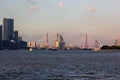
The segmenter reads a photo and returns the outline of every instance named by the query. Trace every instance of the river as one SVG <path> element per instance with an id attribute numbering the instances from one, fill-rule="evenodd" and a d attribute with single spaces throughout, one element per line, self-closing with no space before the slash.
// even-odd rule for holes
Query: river
<path id="1" fill-rule="evenodd" d="M 120 51 L 101 51 L 95 52 L 91 50 L 76 50 L 62 51 L 58 51 L 40 50 L 34 50 L 31 52 L 30 52 L 26 50 L 2 50 L 4 51 L 0 51 L 0 80 L 120 80 Z"/>

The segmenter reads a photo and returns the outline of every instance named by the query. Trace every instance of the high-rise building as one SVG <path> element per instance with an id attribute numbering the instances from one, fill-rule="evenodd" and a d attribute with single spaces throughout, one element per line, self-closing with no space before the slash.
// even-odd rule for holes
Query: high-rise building
<path id="1" fill-rule="evenodd" d="M 0 41 L 2 41 L 2 25 L 0 25 Z"/>
<path id="2" fill-rule="evenodd" d="M 64 49 L 65 47 L 65 42 L 63 38 L 60 34 L 57 34 L 57 40 L 55 42 L 55 47 L 58 49 Z"/>
<path id="3" fill-rule="evenodd" d="M 4 33 L 4 40 L 12 40 L 13 39 L 14 27 L 14 19 L 4 18 L 3 21 Z"/>
<path id="4" fill-rule="evenodd" d="M 2 49 L 2 25 L 0 25 L 0 49 Z"/>
<path id="5" fill-rule="evenodd" d="M 18 31 L 14 31 L 14 38 L 15 42 L 18 42 Z"/>

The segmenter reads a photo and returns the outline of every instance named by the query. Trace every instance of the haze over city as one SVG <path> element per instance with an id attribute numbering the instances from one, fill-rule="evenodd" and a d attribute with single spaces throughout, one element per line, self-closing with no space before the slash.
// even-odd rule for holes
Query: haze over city
<path id="1" fill-rule="evenodd" d="M 119 7 L 120 0 L 1 0 L 0 3 L 0 24 L 3 24 L 2 21 L 4 17 L 10 18 L 14 18 L 15 22 L 15 30 L 16 28 L 19 32 L 22 37 L 23 35 L 23 39 L 29 41 L 29 40 L 34 41 L 38 41 L 38 42 L 42 41 L 45 42 L 45 37 L 46 33 L 49 33 L 49 37 L 51 41 L 52 41 L 56 39 L 56 33 L 61 33 L 63 36 L 66 42 L 66 43 L 77 44 L 84 44 L 85 42 L 85 35 L 87 32 L 88 36 L 88 42 L 92 44 L 96 39 L 100 41 L 103 44 L 112 44 L 116 38 L 119 38 L 120 30 L 119 32 L 120 26 L 120 15 L 119 17 L 120 12 Z"/>

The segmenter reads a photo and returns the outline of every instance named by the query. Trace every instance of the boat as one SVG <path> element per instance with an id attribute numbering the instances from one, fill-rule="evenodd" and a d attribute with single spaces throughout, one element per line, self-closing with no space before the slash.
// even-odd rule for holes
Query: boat
<path id="1" fill-rule="evenodd" d="M 99 49 L 101 48 L 95 48 L 92 50 L 97 51 L 101 50 Z"/>
<path id="2" fill-rule="evenodd" d="M 59 49 L 54 48 L 50 48 L 47 50 L 57 51 Z"/>
<path id="3" fill-rule="evenodd" d="M 82 50 L 92 50 L 92 48 L 85 48 Z"/>
<path id="4" fill-rule="evenodd" d="M 31 48 L 29 48 L 30 53 L 33 49 Z"/>

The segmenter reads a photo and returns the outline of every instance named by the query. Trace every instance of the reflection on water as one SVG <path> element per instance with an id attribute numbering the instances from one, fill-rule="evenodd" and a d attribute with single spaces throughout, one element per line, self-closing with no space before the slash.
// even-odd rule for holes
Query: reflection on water
<path id="1" fill-rule="evenodd" d="M 46 51 L 34 50 L 31 52 L 30 52 L 26 50 L 19 50 L 17 51 L 0 51 L 0 80 L 120 80 L 120 52 L 118 51 L 101 51 L 97 52 L 84 50 L 74 51 Z"/>

